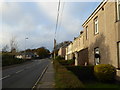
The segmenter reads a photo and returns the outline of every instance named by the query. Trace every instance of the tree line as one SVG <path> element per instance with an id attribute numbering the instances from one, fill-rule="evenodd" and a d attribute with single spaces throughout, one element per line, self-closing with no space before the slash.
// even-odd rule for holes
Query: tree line
<path id="1" fill-rule="evenodd" d="M 25 54 L 29 53 L 36 54 L 38 56 L 37 59 L 47 58 L 50 57 L 50 51 L 45 47 L 41 47 L 34 49 L 29 49 L 21 51 L 18 51 L 18 44 L 15 37 L 13 39 L 12 37 L 8 46 L 7 44 L 2 47 L 2 53 L 0 53 L 2 56 L 2 66 L 6 66 L 16 64 L 22 63 L 26 61 L 26 60 L 16 58 L 17 55 L 21 55 L 27 53 Z M 33 57 L 33 59 L 36 59 L 36 57 Z"/>

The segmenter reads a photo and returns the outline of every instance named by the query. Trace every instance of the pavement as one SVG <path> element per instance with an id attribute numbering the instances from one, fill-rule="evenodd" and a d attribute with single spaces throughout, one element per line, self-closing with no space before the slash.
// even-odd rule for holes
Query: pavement
<path id="1" fill-rule="evenodd" d="M 51 63 L 53 62 L 49 63 L 48 68 L 47 67 L 46 71 L 41 79 L 38 83 L 36 87 L 37 89 L 44 88 L 54 88 L 55 82 L 54 76 L 54 72 L 53 63 Z"/>

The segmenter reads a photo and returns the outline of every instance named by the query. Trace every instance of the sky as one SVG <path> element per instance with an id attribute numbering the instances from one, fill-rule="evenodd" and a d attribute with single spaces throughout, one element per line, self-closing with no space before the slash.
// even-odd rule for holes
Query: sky
<path id="1" fill-rule="evenodd" d="M 0 48 L 4 47 L 5 45 L 9 45 L 10 43 L 11 38 L 15 38 L 16 41 L 18 45 L 18 49 L 20 50 L 24 50 L 26 45 L 26 49 L 30 48 L 30 49 L 42 47 L 43 46 L 52 51 L 53 47 L 53 42 L 55 35 L 55 27 L 57 14 L 58 2 L 2 2 L 4 3 L 0 3 L 0 39 Z M 74 37 L 78 36 L 81 30 L 83 30 L 82 25 L 84 22 L 96 8 L 100 3 L 101 2 L 61 2 L 59 19 L 57 32 L 56 33 L 56 37 L 57 43 L 59 43 L 63 41 L 72 41 Z M 24 39 L 27 38 L 29 39 Z"/>

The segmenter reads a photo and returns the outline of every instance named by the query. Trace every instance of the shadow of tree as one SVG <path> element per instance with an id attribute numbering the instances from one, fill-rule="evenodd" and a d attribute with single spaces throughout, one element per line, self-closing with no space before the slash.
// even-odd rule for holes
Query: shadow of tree
<path id="1" fill-rule="evenodd" d="M 97 46 L 98 47 L 100 52 L 100 64 L 111 64 L 112 63 L 111 60 L 110 55 L 109 46 L 105 43 L 105 39 L 106 39 L 104 35 L 105 34 L 100 34 L 95 37 L 96 38 L 94 42 L 90 44 L 89 51 L 89 64 L 95 64 L 95 60 L 94 53 L 95 55 L 94 50 Z"/>

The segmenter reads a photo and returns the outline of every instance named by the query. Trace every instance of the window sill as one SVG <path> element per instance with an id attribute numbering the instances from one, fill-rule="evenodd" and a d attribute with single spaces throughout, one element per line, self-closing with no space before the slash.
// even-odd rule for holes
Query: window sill
<path id="1" fill-rule="evenodd" d="M 99 34 L 99 32 L 94 34 L 95 36 Z"/>
<path id="2" fill-rule="evenodd" d="M 114 23 L 120 22 L 120 20 L 118 20 Z"/>

